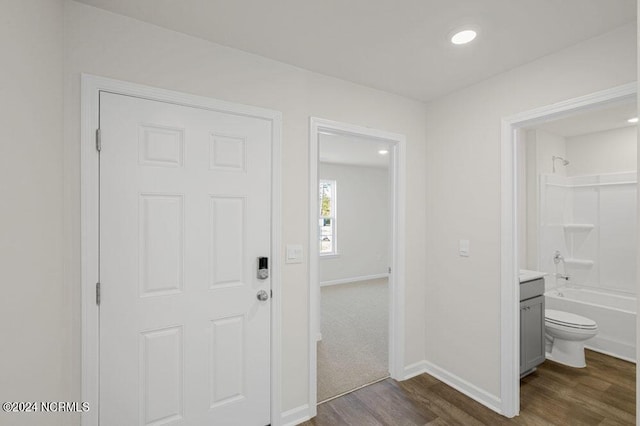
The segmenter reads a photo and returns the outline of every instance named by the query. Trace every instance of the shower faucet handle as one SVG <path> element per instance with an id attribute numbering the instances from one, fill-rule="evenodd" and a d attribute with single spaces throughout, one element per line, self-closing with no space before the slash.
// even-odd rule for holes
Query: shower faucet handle
<path id="1" fill-rule="evenodd" d="M 554 253 L 553 260 L 555 264 L 559 264 L 561 261 L 564 262 L 564 258 L 560 252 L 561 251 L 556 250 Z"/>

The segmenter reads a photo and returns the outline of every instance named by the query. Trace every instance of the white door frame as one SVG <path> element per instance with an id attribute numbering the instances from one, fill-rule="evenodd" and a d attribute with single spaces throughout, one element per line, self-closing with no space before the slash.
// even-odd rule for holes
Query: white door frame
<path id="1" fill-rule="evenodd" d="M 95 76 L 82 74 L 81 79 L 81 281 L 82 315 L 82 400 L 89 402 L 91 410 L 82 414 L 82 426 L 97 426 L 99 418 L 99 310 L 96 304 L 96 284 L 99 278 L 99 157 L 96 148 L 96 131 L 99 127 L 99 95 L 100 91 L 187 106 L 262 119 L 272 122 L 272 171 L 271 182 L 272 186 L 271 255 L 271 283 L 273 294 L 271 301 L 271 425 L 279 426 L 281 422 L 281 143 L 282 114 L 278 111 L 249 106 Z"/>
<path id="2" fill-rule="evenodd" d="M 320 316 L 319 247 L 317 238 L 319 202 L 318 195 L 319 176 L 318 172 L 319 152 L 319 134 L 323 132 L 369 138 L 374 142 L 382 141 L 391 145 L 392 159 L 389 170 L 391 178 L 392 199 L 389 207 L 391 216 L 390 250 L 389 301 L 389 371 L 392 378 L 402 381 L 404 372 L 405 324 L 405 246 L 406 164 L 405 151 L 406 137 L 403 135 L 351 124 L 311 117 L 310 121 L 309 160 L 309 224 L 310 228 L 309 241 L 309 413 L 312 418 L 317 414 L 317 342 L 320 331 Z"/>
<path id="3" fill-rule="evenodd" d="M 518 165 L 516 155 L 517 129 L 556 119 L 582 111 L 597 108 L 610 103 L 627 99 L 635 99 L 638 85 L 634 82 L 517 114 L 502 118 L 501 156 L 501 306 L 501 412 L 508 417 L 513 417 L 519 414 L 520 406 L 519 396 L 520 386 L 519 361 L 519 303 L 519 298 L 517 254 L 518 243 L 517 234 L 518 225 L 517 208 L 517 169 Z"/>

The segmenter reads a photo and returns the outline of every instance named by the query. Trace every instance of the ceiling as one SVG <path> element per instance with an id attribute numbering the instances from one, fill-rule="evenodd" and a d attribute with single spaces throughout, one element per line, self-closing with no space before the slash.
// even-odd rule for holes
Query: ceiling
<path id="1" fill-rule="evenodd" d="M 349 135 L 321 133 L 319 139 L 319 162 L 349 165 L 388 168 L 390 154 L 382 155 L 377 151 L 382 150 L 389 150 L 389 143 L 384 141 Z"/>
<path id="2" fill-rule="evenodd" d="M 320 0 L 78 0 L 85 3 L 167 28 L 317 72 L 423 101 L 427 101 L 634 21 L 636 14 L 636 0 Z M 474 26 L 480 35 L 469 45 L 455 46 L 449 42 L 450 32 L 469 25 Z"/>
<path id="3" fill-rule="evenodd" d="M 599 132 L 624 127 L 630 127 L 637 126 L 637 124 L 630 123 L 626 120 L 637 116 L 637 109 L 635 99 L 621 102 L 598 109 L 583 112 L 563 118 L 534 126 L 534 128 L 546 131 L 564 137 L 570 137 Z"/>

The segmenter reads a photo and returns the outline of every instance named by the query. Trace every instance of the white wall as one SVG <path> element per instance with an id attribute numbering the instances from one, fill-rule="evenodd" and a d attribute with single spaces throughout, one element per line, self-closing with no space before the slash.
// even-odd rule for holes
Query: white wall
<path id="1" fill-rule="evenodd" d="M 571 163 L 566 167 L 568 176 L 575 176 L 633 171 L 637 170 L 637 126 L 629 126 L 616 129 L 566 138 L 566 157 Z"/>
<path id="2" fill-rule="evenodd" d="M 427 227 L 426 326 L 426 360 L 477 387 L 487 394 L 500 397 L 500 227 L 501 201 L 500 168 L 501 118 L 560 101 L 631 82 L 636 80 L 636 25 L 628 25 L 612 32 L 540 59 L 444 97 L 429 104 L 427 114 Z M 464 238 L 471 241 L 470 258 L 458 256 L 458 240 Z"/>
<path id="3" fill-rule="evenodd" d="M 321 179 L 337 180 L 337 231 L 338 256 L 320 257 L 319 270 L 321 283 L 329 281 L 385 274 L 388 267 L 388 235 L 389 219 L 388 168 L 320 163 L 319 174 Z"/>
<path id="4" fill-rule="evenodd" d="M 62 0 L 8 0 L 0 2 L 0 51 L 3 55 L 0 70 L 0 123 L 3 137 L 0 146 L 0 224 L 0 280 L 2 292 L 0 299 L 0 361 L 0 401 L 44 401 L 69 399 L 66 390 L 68 343 L 63 316 L 68 305 L 63 295 L 63 222 L 62 53 Z M 62 416 L 54 414 L 20 414 L 0 412 L 0 425 L 64 425 Z"/>
<path id="5" fill-rule="evenodd" d="M 87 73 L 237 102 L 275 109 L 283 112 L 283 243 L 299 243 L 308 246 L 308 133 L 309 117 L 314 116 L 387 130 L 407 135 L 407 235 L 407 272 L 406 295 L 407 339 L 405 363 L 410 364 L 424 359 L 424 319 L 425 233 L 425 118 L 426 108 L 422 103 L 303 70 L 295 67 L 188 36 L 67 0 L 65 7 L 65 144 L 67 204 L 69 246 L 67 250 L 71 303 L 64 307 L 73 313 L 72 327 L 75 392 L 79 392 L 80 374 L 80 294 L 79 201 L 80 165 L 79 161 L 80 73 Z M 307 404 L 308 379 L 303 372 L 308 370 L 308 270 L 306 264 L 283 264 L 282 300 L 283 310 L 283 373 L 282 382 L 284 411 Z"/>
<path id="6" fill-rule="evenodd" d="M 552 158 L 554 156 L 567 157 L 566 148 L 566 138 L 543 130 L 535 130 L 535 138 L 536 154 L 534 159 L 536 166 L 536 174 L 554 174 L 562 176 L 567 176 L 567 166 L 563 166 L 561 160 L 555 160 L 555 173 Z"/>
<path id="7" fill-rule="evenodd" d="M 0 42 L 3 54 L 0 116 L 7 141 L 0 152 L 3 200 L 9 200 L 0 211 L 3 226 L 0 253 L 3 288 L 1 333 L 10 344 L 1 345 L 0 399 L 80 400 L 80 333 L 79 72 L 84 72 L 281 110 L 284 114 L 284 193 L 283 242 L 308 243 L 307 195 L 308 117 L 313 115 L 407 134 L 408 227 L 406 316 L 408 320 L 405 365 L 424 359 L 427 338 L 426 359 L 492 394 L 499 395 L 499 309 L 500 117 L 636 80 L 636 31 L 630 26 L 547 57 L 432 102 L 426 112 L 428 127 L 424 127 L 425 107 L 417 102 L 310 72 L 67 1 L 62 16 L 60 0 L 8 0 L 0 4 Z M 307 399 L 306 355 L 308 279 L 305 264 L 283 267 L 284 411 L 305 404 Z M 11 417 L 11 424 L 72 424 L 55 415 L 40 416 Z M 471 238 L 471 258 L 457 258 L 457 239 Z M 61 136 L 62 68 L 64 63 L 64 147 Z M 65 26 L 63 62 L 61 33 L 63 18 Z"/>

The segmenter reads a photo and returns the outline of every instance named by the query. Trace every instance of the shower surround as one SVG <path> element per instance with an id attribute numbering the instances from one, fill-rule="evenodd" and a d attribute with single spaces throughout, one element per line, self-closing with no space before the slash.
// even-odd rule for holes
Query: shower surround
<path id="1" fill-rule="evenodd" d="M 546 300 L 547 308 L 572 312 L 595 320 L 599 326 L 599 335 L 587 342 L 587 347 L 628 360 L 635 360 L 636 237 L 637 173 L 631 172 L 569 177 L 554 175 L 539 175 L 538 269 L 548 273 Z M 557 263 L 553 260 L 555 251 L 561 252 L 564 260 Z"/>

